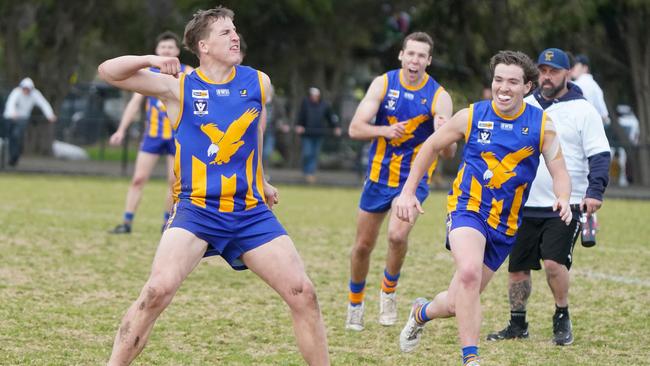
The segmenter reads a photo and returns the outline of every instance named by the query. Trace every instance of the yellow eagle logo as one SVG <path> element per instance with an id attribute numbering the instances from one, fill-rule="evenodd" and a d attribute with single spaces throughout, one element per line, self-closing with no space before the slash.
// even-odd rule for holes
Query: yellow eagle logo
<path id="1" fill-rule="evenodd" d="M 253 108 L 247 110 L 237 119 L 232 122 L 228 127 L 225 133 L 220 130 L 215 123 L 202 124 L 200 127 L 201 131 L 209 137 L 212 143 L 207 150 L 208 157 L 215 155 L 215 159 L 209 163 L 220 165 L 229 162 L 231 158 L 245 142 L 240 140 L 250 125 L 259 114 L 259 111 Z"/>
<path id="2" fill-rule="evenodd" d="M 500 162 L 493 152 L 488 151 L 484 152 L 481 152 L 481 156 L 487 165 L 487 169 L 483 175 L 483 180 L 489 180 L 485 186 L 488 188 L 500 189 L 503 184 L 516 175 L 514 170 L 522 160 L 532 155 L 534 151 L 533 147 L 527 146 L 517 150 L 519 151 L 508 153 Z"/>
<path id="3" fill-rule="evenodd" d="M 390 142 L 391 145 L 396 147 L 409 140 L 415 137 L 413 134 L 418 127 L 423 123 L 429 120 L 429 116 L 422 114 L 417 116 L 406 121 L 405 131 L 402 137 L 396 139 L 392 139 Z M 387 119 L 390 125 L 393 125 L 399 122 L 395 116 L 387 116 Z"/>

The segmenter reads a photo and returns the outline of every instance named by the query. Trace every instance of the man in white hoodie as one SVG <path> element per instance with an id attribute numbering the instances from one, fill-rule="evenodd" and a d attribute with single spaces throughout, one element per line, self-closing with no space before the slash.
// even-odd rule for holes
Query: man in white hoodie
<path id="1" fill-rule="evenodd" d="M 57 119 L 51 106 L 38 89 L 35 88 L 33 81 L 29 78 L 24 78 L 17 87 L 12 90 L 7 99 L 3 116 L 8 121 L 9 131 L 8 135 L 9 139 L 9 166 L 16 166 L 22 151 L 24 137 L 26 128 L 34 105 L 38 106 L 48 120 L 53 123 Z"/>
<path id="2" fill-rule="evenodd" d="M 526 305 L 532 290 L 531 270 L 540 270 L 542 260 L 548 284 L 555 300 L 555 313 L 553 317 L 553 343 L 563 347 L 573 343 L 572 325 L 569 316 L 569 287 L 573 248 L 580 231 L 579 214 L 593 215 L 601 207 L 605 190 L 609 181 L 608 170 L 610 159 L 609 144 L 598 112 L 569 80 L 570 67 L 569 58 L 565 52 L 556 48 L 550 48 L 541 52 L 538 59 L 539 87 L 524 100 L 528 103 L 543 109 L 554 122 L 561 144 L 567 169 L 571 178 L 571 193 L 570 204 L 574 219 L 568 227 L 552 208 L 555 197 L 553 193 L 551 177 L 544 164 L 540 164 L 523 211 L 523 220 L 518 232 L 516 241 L 509 260 L 509 295 L 511 315 L 510 323 L 502 330 L 488 335 L 487 339 L 493 341 L 529 337 L 526 319 Z"/>

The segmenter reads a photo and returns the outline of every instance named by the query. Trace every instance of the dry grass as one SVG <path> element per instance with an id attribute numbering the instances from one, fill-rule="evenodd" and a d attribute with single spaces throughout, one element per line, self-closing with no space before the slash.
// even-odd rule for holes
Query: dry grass
<path id="1" fill-rule="evenodd" d="M 99 365 L 106 361 L 120 317 L 145 282 L 160 232 L 163 183 L 154 181 L 147 187 L 132 236 L 111 236 L 106 233 L 120 218 L 127 182 L 123 180 L 68 177 L 2 175 L 0 197 L 0 365 Z M 426 213 L 412 233 L 410 250 L 400 283 L 400 323 L 397 327 L 383 328 L 375 322 L 379 284 L 385 253 L 385 230 L 374 253 L 368 282 L 366 330 L 358 334 L 344 331 L 348 275 L 348 255 L 354 236 L 358 190 L 282 187 L 282 201 L 275 211 L 295 241 L 317 288 L 327 327 L 333 364 L 343 365 L 459 365 L 460 358 L 454 319 L 436 321 L 426 327 L 421 347 L 412 354 L 399 354 L 397 338 L 411 299 L 417 296 L 430 296 L 446 287 L 454 266 L 443 244 L 444 194 L 434 193 L 425 204 Z M 650 229 L 647 224 L 650 202 L 608 200 L 599 217 L 603 227 L 596 248 L 576 247 L 570 303 L 576 343 L 563 349 L 550 344 L 553 301 L 542 273 L 534 273 L 534 290 L 529 306 L 530 340 L 480 344 L 484 365 L 592 365 L 647 364 L 646 338 L 650 330 L 650 249 L 647 245 Z M 303 363 L 296 349 L 285 304 L 249 272 L 233 272 L 220 258 L 213 258 L 203 261 L 182 287 L 173 303 L 159 320 L 147 347 L 136 363 L 142 365 L 298 365 Z M 482 336 L 505 325 L 508 319 L 507 272 L 500 270 L 482 297 L 484 312 Z"/>

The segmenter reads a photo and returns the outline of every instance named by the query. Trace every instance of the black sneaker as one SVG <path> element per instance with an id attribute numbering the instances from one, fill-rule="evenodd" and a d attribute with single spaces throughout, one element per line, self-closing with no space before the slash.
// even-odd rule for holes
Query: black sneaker
<path id="1" fill-rule="evenodd" d="M 109 233 L 114 234 L 127 234 L 131 233 L 131 225 L 124 223 L 123 224 L 117 225 L 113 230 L 109 231 Z"/>
<path id="2" fill-rule="evenodd" d="M 553 343 L 560 346 L 571 345 L 574 339 L 572 333 L 572 326 L 570 318 L 567 314 L 560 314 L 562 313 L 553 315 Z"/>
<path id="3" fill-rule="evenodd" d="M 509 322 L 508 326 L 501 330 L 495 333 L 488 334 L 487 339 L 489 341 L 494 341 L 514 339 L 525 339 L 529 337 L 528 328 L 528 323 L 525 323 L 525 327 L 523 328 Z"/>

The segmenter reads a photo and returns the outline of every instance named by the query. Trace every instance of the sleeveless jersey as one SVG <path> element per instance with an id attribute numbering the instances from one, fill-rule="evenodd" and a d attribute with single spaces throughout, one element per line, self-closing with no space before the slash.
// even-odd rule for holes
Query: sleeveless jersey
<path id="1" fill-rule="evenodd" d="M 532 182 L 535 177 L 540 158 L 546 114 L 540 109 L 524 103 L 518 113 L 511 118 L 501 115 L 491 101 L 482 101 L 470 105 L 465 147 L 458 173 L 448 196 L 448 212 L 463 210 L 477 212 L 493 229 L 511 236 L 515 234 L 521 222 L 521 210 L 527 199 Z"/>
<path id="2" fill-rule="evenodd" d="M 159 138 L 168 140 L 173 139 L 171 122 L 168 118 L 165 105 L 156 97 L 147 96 L 145 100 L 145 131 L 144 136 L 151 138 Z M 181 72 L 185 72 L 187 69 L 187 65 L 181 64 Z M 151 67 L 148 70 L 152 72 L 159 73 L 159 69 Z"/>
<path id="3" fill-rule="evenodd" d="M 227 81 L 219 83 L 210 80 L 198 69 L 188 75 L 181 74 L 181 90 L 179 118 L 174 125 L 176 150 L 174 168 L 176 179 L 173 191 L 175 201 L 184 200 L 196 206 L 215 212 L 233 212 L 249 210 L 264 203 L 262 169 L 260 152 L 258 148 L 258 124 L 265 93 L 262 85 L 260 72 L 249 67 L 236 65 Z"/>
<path id="4" fill-rule="evenodd" d="M 414 87 L 408 86 L 402 76 L 400 69 L 390 71 L 383 75 L 384 83 L 384 95 L 376 117 L 375 126 L 389 126 L 399 122 L 408 121 L 405 133 L 401 138 L 388 140 L 382 136 L 373 140 L 369 152 L 369 158 L 367 176 L 369 180 L 391 187 L 399 187 L 406 181 L 413 162 L 423 142 L 434 132 L 433 117 L 438 96 L 443 89 L 433 78 L 426 73 L 420 85 Z M 435 161 L 425 176 L 425 180 L 432 173 L 438 161 Z"/>

